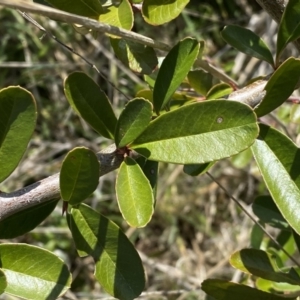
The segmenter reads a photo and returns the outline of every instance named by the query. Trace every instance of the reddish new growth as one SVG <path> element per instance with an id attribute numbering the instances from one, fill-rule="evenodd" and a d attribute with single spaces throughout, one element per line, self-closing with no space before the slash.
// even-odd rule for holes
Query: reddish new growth
<path id="1" fill-rule="evenodd" d="M 128 156 L 130 156 L 132 150 L 130 149 L 126 146 L 125 146 L 121 148 L 117 148 L 116 150 L 116 154 L 124 156 L 122 157 L 124 158 Z"/>

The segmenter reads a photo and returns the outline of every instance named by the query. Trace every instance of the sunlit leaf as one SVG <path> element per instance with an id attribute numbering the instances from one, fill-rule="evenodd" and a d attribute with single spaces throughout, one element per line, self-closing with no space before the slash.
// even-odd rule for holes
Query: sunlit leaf
<path id="1" fill-rule="evenodd" d="M 268 114 L 285 102 L 288 98 L 293 92 L 300 78 L 300 59 L 296 59 L 292 57 L 290 57 L 273 73 L 267 84 L 265 88 L 266 92 L 265 96 L 259 105 L 255 110 L 258 117 Z"/>
<path id="2" fill-rule="evenodd" d="M 84 147 L 79 147 L 70 151 L 65 158 L 62 164 L 60 175 L 60 190 L 61 196 L 64 201 L 68 201 L 69 205 L 77 205 L 83 201 L 94 192 L 98 185 L 100 173 L 100 165 L 96 155 L 94 152 Z"/>
<path id="3" fill-rule="evenodd" d="M 296 271 L 290 267 L 286 273 L 280 271 L 276 264 L 275 259 L 271 255 L 264 251 L 256 249 L 243 249 L 232 254 L 230 258 L 230 262 L 232 266 L 244 272 L 269 280 L 277 282 L 284 282 L 296 285 L 300 285 L 300 278 Z"/>
<path id="4" fill-rule="evenodd" d="M 22 235 L 32 230 L 48 217 L 55 208 L 59 200 L 54 200 L 38 204 L 34 206 L 15 213 L 8 217 L 0 221 L 0 239 L 11 239 Z"/>
<path id="5" fill-rule="evenodd" d="M 207 92 L 206 97 L 207 100 L 216 99 L 217 99 L 224 98 L 222 97 L 229 95 L 232 91 L 233 93 L 233 88 L 228 84 L 224 83 L 220 83 L 215 85 Z"/>
<path id="6" fill-rule="evenodd" d="M 106 95 L 92 79 L 83 72 L 74 72 L 67 77 L 64 84 L 65 93 L 68 101 L 74 110 L 88 123 L 99 133 L 105 137 L 113 139 L 115 128 L 117 121 L 110 103 Z"/>
<path id="7" fill-rule="evenodd" d="M 130 2 L 127 0 L 123 0 L 118 4 L 114 4 L 108 7 L 103 8 L 104 12 L 100 15 L 99 20 L 100 22 L 104 23 L 124 29 L 128 30 L 132 30 L 131 29 L 133 25 L 133 14 Z"/>
<path id="8" fill-rule="evenodd" d="M 186 38 L 175 45 L 165 58 L 159 70 L 155 83 L 153 93 L 153 103 L 156 111 L 158 114 L 160 110 L 164 108 L 176 90 L 182 82 L 187 75 L 191 68 L 198 54 L 199 50 L 199 43 L 194 39 L 190 38 Z"/>
<path id="9" fill-rule="evenodd" d="M 249 107 L 240 103 L 232 101 L 215 100 L 190 104 L 162 115 L 150 123 L 146 130 L 136 139 L 130 147 L 151 160 L 183 164 L 205 163 L 231 156 L 249 147 L 254 141 L 258 133 L 258 128 L 255 115 Z"/>
<path id="10" fill-rule="evenodd" d="M 117 147 L 123 147 L 127 145 L 136 139 L 145 129 L 149 124 L 151 120 L 152 114 L 152 104 L 148 100 L 141 98 L 136 98 L 131 100 L 127 103 L 118 120 L 116 127 L 115 138 L 115 142 Z"/>
<path id="11" fill-rule="evenodd" d="M 94 258 L 96 264 L 95 277 L 100 283 L 104 290 L 113 296 L 119 299 L 133 299 L 139 296 L 145 285 L 145 276 L 141 260 L 137 252 L 132 244 L 118 226 L 86 205 L 80 204 L 78 208 L 72 208 L 69 224 L 77 250 L 81 256 L 90 255 Z"/>
<path id="12" fill-rule="evenodd" d="M 135 43 L 124 39 L 111 38 L 110 41 L 116 55 L 123 63 L 126 66 L 135 72 L 146 74 L 151 74 L 157 66 L 158 62 L 156 54 L 153 48 L 139 43 Z"/>
<path id="13" fill-rule="evenodd" d="M 300 36 L 300 4 L 298 0 L 289 0 L 286 5 L 281 20 L 278 31 L 277 39 L 277 43 L 276 60 L 278 63 L 280 55 L 287 44 L 299 38 Z"/>
<path id="14" fill-rule="evenodd" d="M 123 163 L 122 163 L 118 172 L 116 183 L 116 193 L 120 210 L 124 218 L 129 225 L 133 227 L 142 227 L 146 225 L 151 219 L 153 213 L 154 207 L 154 197 L 150 183 L 138 164 L 134 160 L 129 157 L 126 157 Z"/>
<path id="15" fill-rule="evenodd" d="M 250 56 L 255 57 L 261 60 L 267 61 L 269 63 L 274 67 L 274 63 L 271 51 L 263 40 L 252 31 L 248 29 L 235 25 L 227 25 L 221 32 L 222 38 L 229 44 L 238 50 Z"/>
<path id="16" fill-rule="evenodd" d="M 160 25 L 168 22 L 176 18 L 182 11 L 189 2 L 189 0 L 163 0 L 165 1 L 157 0 L 143 0 L 142 12 L 143 16 L 146 22 L 150 23 L 152 25 Z"/>
<path id="17" fill-rule="evenodd" d="M 71 275 L 67 267 L 61 259 L 49 251 L 35 246 L 24 244 L 1 244 L 0 246 L 1 268 L 5 275 L 7 280 L 7 285 L 5 292 L 12 295 L 26 299 L 35 300 L 47 299 L 48 300 L 56 299 L 70 288 L 71 280 Z"/>
<path id="18" fill-rule="evenodd" d="M 300 215 L 296 209 L 300 204 L 300 151 L 290 139 L 278 131 L 260 123 L 260 132 L 259 136 L 251 148 L 256 161 L 267 187 L 273 199 L 284 218 L 297 233 L 300 234 Z"/>
<path id="19" fill-rule="evenodd" d="M 7 178 L 14 170 L 17 166 L 27 148 L 27 146 L 35 128 L 36 120 L 36 103 L 31 93 L 20 87 L 9 87 L 0 90 L 0 167 L 0 182 Z"/>
<path id="20" fill-rule="evenodd" d="M 280 296 L 264 292 L 248 286 L 222 280 L 216 279 L 208 279 L 203 281 L 202 286 L 202 290 L 212 297 L 217 300 L 254 300 L 252 299 L 259 300 L 283 300 L 287 297 L 280 297 Z M 295 296 L 288 299 L 296 300 Z"/>

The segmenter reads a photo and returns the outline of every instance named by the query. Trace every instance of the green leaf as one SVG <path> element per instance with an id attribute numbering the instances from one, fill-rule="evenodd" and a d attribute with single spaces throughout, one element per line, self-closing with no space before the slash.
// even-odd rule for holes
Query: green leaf
<path id="1" fill-rule="evenodd" d="M 280 296 L 264 292 L 251 287 L 223 280 L 215 279 L 208 279 L 202 282 L 202 290 L 206 292 L 209 295 L 213 297 L 217 300 L 254 300 L 252 299 L 259 300 L 283 300 L 287 297 L 280 297 Z M 296 300 L 295 296 L 294 298 L 288 298 L 291 300 Z"/>
<path id="2" fill-rule="evenodd" d="M 126 146 L 137 138 L 145 129 L 149 124 L 151 120 L 152 116 L 152 111 L 153 107 L 151 103 L 147 100 L 142 98 L 136 98 L 129 101 L 126 105 L 124 109 L 121 113 L 116 126 L 115 136 L 115 140 L 116 146 L 120 148 Z"/>
<path id="3" fill-rule="evenodd" d="M 124 29 L 128 30 L 132 30 L 131 29 L 133 25 L 133 14 L 131 6 L 128 0 L 122 0 L 120 4 L 107 7 L 103 8 L 104 9 L 104 13 L 100 15 L 99 20 L 100 22 L 104 23 Z"/>
<path id="4" fill-rule="evenodd" d="M 205 96 L 211 88 L 213 84 L 213 76 L 209 73 L 208 73 L 203 70 L 199 69 L 197 70 L 193 70 L 188 73 L 188 77 L 189 83 L 194 90 L 202 95 L 204 95 Z"/>
<path id="5" fill-rule="evenodd" d="M 71 280 L 71 275 L 67 267 L 60 258 L 49 251 L 35 246 L 23 244 L 1 244 L 0 247 L 1 268 L 5 275 L 7 280 L 7 287 L 4 292 L 12 295 L 26 299 L 35 300 L 45 299 L 49 300 L 56 299 L 70 288 Z"/>
<path id="6" fill-rule="evenodd" d="M 261 227 L 256 224 L 254 224 L 251 231 L 250 244 L 250 246 L 251 248 L 260 249 L 262 243 L 264 238 L 264 232 L 261 228 Z M 262 226 L 264 225 L 262 224 L 261 224 Z"/>
<path id="7" fill-rule="evenodd" d="M 165 1 L 157 0 L 144 0 L 142 8 L 142 14 L 146 22 L 152 25 L 160 25 L 168 22 L 174 19 L 179 16 L 182 11 L 189 2 L 189 0 L 163 0 Z"/>
<path id="8" fill-rule="evenodd" d="M 67 77 L 64 84 L 65 94 L 70 104 L 75 111 L 100 134 L 108 138 L 113 139 L 115 128 L 117 121 L 110 103 L 106 95 L 92 79 L 84 73 L 80 72 L 74 72 Z"/>
<path id="9" fill-rule="evenodd" d="M 277 266 L 275 259 L 271 255 L 264 251 L 256 249 L 243 249 L 238 251 L 231 255 L 230 264 L 234 267 L 246 273 L 263 278 L 269 280 L 277 282 L 283 282 L 295 285 L 300 285 L 300 278 L 296 271 L 293 268 L 289 269 L 287 273 L 281 272 Z"/>
<path id="10" fill-rule="evenodd" d="M 259 60 L 263 60 L 269 63 L 274 67 L 274 62 L 271 51 L 262 39 L 250 30 L 236 25 L 227 25 L 221 32 L 222 38 L 229 44 L 238 50 L 250 56 L 258 58 Z"/>
<path id="11" fill-rule="evenodd" d="M 51 200 L 53 201 L 38 204 L 38 205 L 31 207 L 16 213 L 0 221 L 0 239 L 10 239 L 15 238 L 24 234 L 32 230 L 48 217 L 55 208 L 59 200 Z"/>
<path id="12" fill-rule="evenodd" d="M 36 103 L 31 93 L 24 89 L 19 87 L 10 87 L 0 90 L 0 147 L 0 182 L 7 178 L 14 170 L 17 166 L 26 150 L 29 141 L 35 128 L 36 120 Z"/>
<path id="13" fill-rule="evenodd" d="M 0 295 L 4 292 L 7 286 L 7 282 L 6 277 L 4 272 L 0 269 Z"/>
<path id="14" fill-rule="evenodd" d="M 293 123 L 295 123 L 299 125 L 300 123 L 300 108 L 299 104 L 293 104 L 290 110 L 290 121 Z"/>
<path id="15" fill-rule="evenodd" d="M 234 167 L 242 169 L 246 167 L 251 161 L 253 156 L 251 151 L 249 148 L 244 151 L 236 155 L 231 158 L 231 162 Z"/>
<path id="16" fill-rule="evenodd" d="M 292 141 L 280 132 L 260 123 L 260 132 L 259 136 L 251 148 L 252 151 L 257 164 L 268 189 L 274 201 L 285 219 L 296 232 L 300 235 L 300 216 L 296 207 L 300 206 L 300 151 Z"/>
<path id="17" fill-rule="evenodd" d="M 155 83 L 153 93 L 153 103 L 156 111 L 158 114 L 160 110 L 164 108 L 176 90 L 185 78 L 193 65 L 199 51 L 199 43 L 194 39 L 190 38 L 186 38 L 175 45 L 168 54 L 164 60 L 159 70 Z"/>
<path id="18" fill-rule="evenodd" d="M 137 43 L 123 39 L 111 38 L 110 41 L 114 51 L 116 55 L 123 63 L 126 66 L 135 72 L 146 74 L 151 74 L 157 66 L 158 62 L 156 54 L 153 48 L 148 46 Z"/>
<path id="19" fill-rule="evenodd" d="M 259 277 L 256 281 L 256 287 L 260 289 L 260 290 L 269 291 L 277 291 L 283 293 L 290 294 L 288 293 L 300 291 L 300 286 L 295 285 L 291 285 L 287 283 L 279 283 L 267 280 L 260 278 Z"/>
<path id="20" fill-rule="evenodd" d="M 233 88 L 228 84 L 224 83 L 220 83 L 215 85 L 207 92 L 206 97 L 206 99 L 209 100 L 214 99 L 218 99 L 223 98 L 223 97 L 228 95 L 233 92 Z"/>
<path id="21" fill-rule="evenodd" d="M 76 205 L 84 201 L 87 197 L 91 195 L 97 187 L 99 182 L 100 170 L 100 165 L 96 155 L 94 152 L 84 147 L 79 147 L 69 151 L 62 164 L 60 175 L 60 190 L 61 196 L 64 201 L 68 201 L 70 205 Z"/>
<path id="22" fill-rule="evenodd" d="M 271 112 L 285 102 L 288 98 L 293 92 L 295 88 L 300 77 L 300 59 L 296 59 L 292 57 L 290 57 L 273 73 L 267 84 L 265 88 L 266 94 L 262 101 L 255 110 L 258 117 L 265 115 Z"/>
<path id="23" fill-rule="evenodd" d="M 298 0 L 289 0 L 286 6 L 282 16 L 278 31 L 277 39 L 277 43 L 276 60 L 278 63 L 280 55 L 285 47 L 286 47 L 288 43 L 294 41 L 300 37 L 300 4 Z"/>
<path id="24" fill-rule="evenodd" d="M 190 104 L 162 115 L 150 123 L 146 130 L 137 138 L 131 146 L 132 149 L 151 160 L 182 164 L 205 163 L 231 156 L 249 147 L 253 142 L 258 133 L 258 128 L 255 115 L 251 109 L 247 106 L 238 102 L 221 100 L 215 100 Z"/>
<path id="25" fill-rule="evenodd" d="M 158 167 L 159 163 L 155 161 L 146 160 L 145 164 L 141 167 L 143 171 L 143 172 L 149 181 L 150 184 L 152 188 L 154 198 L 155 200 L 157 188 L 158 172 Z"/>
<path id="26" fill-rule="evenodd" d="M 76 247 L 82 257 L 87 254 L 92 256 L 96 263 L 95 275 L 97 279 L 106 292 L 119 299 L 131 300 L 140 295 L 145 285 L 145 276 L 141 260 L 137 252 L 134 247 L 125 235 L 116 224 L 106 218 L 87 206 L 81 204 L 78 209 L 73 207 L 71 211 L 70 221 L 69 225 L 75 242 Z"/>
<path id="27" fill-rule="evenodd" d="M 154 198 L 152 190 L 150 183 L 138 164 L 134 160 L 127 156 L 124 161 L 121 165 L 118 172 L 116 183 L 116 193 L 119 206 L 121 212 L 123 217 L 130 226 L 135 227 L 144 227 L 151 219 L 154 209 Z"/>
<path id="28" fill-rule="evenodd" d="M 252 205 L 252 209 L 254 213 L 261 221 L 270 225 L 270 226 L 282 229 L 286 229 L 290 227 L 289 226 L 285 219 L 283 217 L 273 200 L 272 197 L 268 196 L 260 196 L 255 199 L 253 204 Z"/>
<path id="29" fill-rule="evenodd" d="M 99 15 L 103 12 L 102 7 L 99 0 L 45 0 L 49 3 L 54 6 L 54 7 L 64 11 L 82 16 L 98 19 Z"/>
<path id="30" fill-rule="evenodd" d="M 191 176 L 197 176 L 205 173 L 216 163 L 214 162 L 210 162 L 212 163 L 196 164 L 192 164 L 184 165 L 183 172 Z"/>

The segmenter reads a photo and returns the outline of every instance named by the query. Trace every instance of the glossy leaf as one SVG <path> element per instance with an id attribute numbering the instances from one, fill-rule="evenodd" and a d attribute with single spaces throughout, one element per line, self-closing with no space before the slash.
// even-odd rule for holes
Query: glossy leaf
<path id="1" fill-rule="evenodd" d="M 168 54 L 164 60 L 159 70 L 155 83 L 153 93 L 153 102 L 155 110 L 157 113 L 164 108 L 176 90 L 182 82 L 187 75 L 194 63 L 199 51 L 199 43 L 194 39 L 190 38 L 186 38 L 174 46 Z"/>
<path id="2" fill-rule="evenodd" d="M 108 7 L 102 8 L 104 9 L 104 13 L 100 15 L 99 20 L 100 22 L 104 23 L 124 29 L 128 30 L 132 30 L 131 29 L 133 25 L 133 14 L 131 6 L 128 0 L 123 0 L 117 5 L 112 5 Z"/>
<path id="3" fill-rule="evenodd" d="M 279 210 L 270 196 L 258 196 L 254 201 L 253 206 L 252 204 L 252 209 L 254 213 L 261 221 L 270 225 L 270 226 L 282 229 L 286 229 L 290 226 L 288 224 L 281 214 Z"/>
<path id="4" fill-rule="evenodd" d="M 296 59 L 292 57 L 290 57 L 273 73 L 267 84 L 265 88 L 266 92 L 265 96 L 259 105 L 255 110 L 258 117 L 268 114 L 285 102 L 288 98 L 293 92 L 300 78 L 300 59 Z"/>
<path id="5" fill-rule="evenodd" d="M 77 208 L 72 208 L 69 224 L 77 250 L 81 256 L 87 255 L 91 255 L 94 259 L 96 263 L 95 275 L 97 279 L 106 292 L 119 299 L 133 299 L 140 295 L 145 286 L 145 276 L 141 260 L 136 250 L 126 236 L 117 225 L 87 206 L 82 204 Z"/>
<path id="6" fill-rule="evenodd" d="M 217 300 L 254 300 L 252 299 L 259 300 L 283 300 L 287 297 L 280 297 L 280 296 L 264 292 L 248 286 L 222 280 L 216 279 L 206 279 L 202 284 L 202 290 Z M 291 297 L 290 300 L 297 300 Z"/>
<path id="7" fill-rule="evenodd" d="M 77 205 L 83 201 L 94 192 L 98 185 L 100 173 L 100 165 L 96 155 L 94 152 L 84 147 L 79 147 L 69 151 L 63 162 L 60 173 L 60 190 L 61 196 L 64 201 L 68 201 L 69 205 Z"/>
<path id="8" fill-rule="evenodd" d="M 24 89 L 19 87 L 9 87 L 0 90 L 0 114 L 1 118 L 0 135 L 0 182 L 7 178 L 14 170 L 17 166 L 26 150 L 36 124 L 36 106 L 35 101 L 31 93 Z"/>
<path id="9" fill-rule="evenodd" d="M 289 0 L 286 6 L 282 16 L 278 31 L 277 39 L 277 43 L 276 60 L 278 63 L 280 55 L 285 47 L 286 47 L 288 43 L 294 41 L 300 37 L 300 4 L 298 0 Z"/>
<path id="10" fill-rule="evenodd" d="M 151 120 L 152 116 L 152 111 L 153 107 L 151 103 L 147 100 L 142 98 L 136 98 L 129 101 L 126 105 L 124 109 L 121 113 L 116 126 L 115 139 L 116 146 L 120 148 L 126 146 L 137 138 L 145 129 L 149 124 Z"/>
<path id="11" fill-rule="evenodd" d="M 49 3 L 54 6 L 54 7 L 64 11 L 82 16 L 88 17 L 92 18 L 97 19 L 102 12 L 103 12 L 102 7 L 99 0 L 71 0 L 73 1 L 67 0 L 45 0 Z"/>
<path id="12" fill-rule="evenodd" d="M 259 136 L 251 148 L 255 159 L 267 187 L 274 201 L 285 219 L 296 232 L 300 235 L 300 216 L 296 208 L 300 205 L 300 151 L 292 141 L 280 132 L 260 123 L 260 132 Z"/>
<path id="13" fill-rule="evenodd" d="M 256 249 L 243 249 L 238 251 L 231 255 L 230 262 L 232 266 L 244 272 L 269 280 L 277 282 L 284 282 L 295 285 L 300 285 L 300 278 L 296 271 L 292 268 L 288 269 L 287 274 L 279 270 L 274 259 L 271 255 L 264 251 Z"/>
<path id="14" fill-rule="evenodd" d="M 49 300 L 56 299 L 70 288 L 71 280 L 71 275 L 67 267 L 60 258 L 49 251 L 35 246 L 23 244 L 1 244 L 0 246 L 1 268 L 5 275 L 7 280 L 7 287 L 5 292 L 12 295 L 26 299 L 35 300 L 45 299 Z"/>
<path id="15" fill-rule="evenodd" d="M 84 73 L 80 72 L 74 72 L 67 77 L 64 84 L 65 93 L 68 101 L 74 110 L 88 123 L 99 133 L 105 137 L 113 139 L 115 128 L 117 121 L 110 103 L 106 95 L 92 79 Z"/>
<path id="16" fill-rule="evenodd" d="M 261 60 L 267 61 L 269 63 L 274 67 L 274 63 L 271 51 L 270 50 L 263 40 L 252 31 L 248 29 L 235 25 L 227 25 L 221 32 L 222 38 L 229 44 L 238 50 L 250 56 L 255 57 Z"/>
<path id="17" fill-rule="evenodd" d="M 142 14 L 146 22 L 152 25 L 160 25 L 168 22 L 176 18 L 182 11 L 189 2 L 189 0 L 164 0 L 163 2 L 160 0 L 144 0 L 142 8 Z"/>
<path id="18" fill-rule="evenodd" d="M 0 239 L 10 239 L 15 238 L 24 234 L 32 230 L 36 227 L 50 215 L 55 208 L 59 200 L 54 200 L 52 201 L 38 204 L 38 205 L 25 209 L 10 216 L 0 221 Z"/>
<path id="19" fill-rule="evenodd" d="M 253 142 L 258 133 L 258 128 L 255 115 L 249 107 L 240 103 L 232 101 L 215 100 L 186 105 L 180 108 L 162 115 L 150 123 L 146 130 L 135 140 L 131 147 L 139 153 L 151 160 L 182 164 L 206 163 L 228 157 L 242 151 L 250 146 Z"/>
<path id="20" fill-rule="evenodd" d="M 0 268 L 0 295 L 4 292 L 7 286 L 7 281 L 4 273 Z"/>
<path id="21" fill-rule="evenodd" d="M 220 83 L 215 85 L 207 92 L 206 97 L 207 100 L 224 98 L 224 97 L 228 95 L 232 92 L 233 92 L 233 88 L 229 85 L 225 83 Z"/>
<path id="22" fill-rule="evenodd" d="M 205 72 L 204 70 L 198 69 L 199 70 L 194 70 L 189 72 L 188 75 L 188 79 L 189 83 L 194 90 L 202 95 L 204 95 L 205 96 L 211 88 L 213 84 L 213 76 L 209 73 Z"/>
<path id="23" fill-rule="evenodd" d="M 184 165 L 183 172 L 191 176 L 198 176 L 207 172 L 215 163 L 216 162 L 212 162 L 210 163 L 196 164 L 192 164 Z"/>
<path id="24" fill-rule="evenodd" d="M 135 72 L 146 74 L 151 74 L 157 66 L 158 62 L 156 54 L 153 48 L 148 46 L 137 43 L 132 42 L 124 39 L 111 38 L 110 41 L 114 51 L 116 55 L 123 63 L 126 66 Z"/>
<path id="25" fill-rule="evenodd" d="M 121 165 L 118 172 L 116 183 L 116 194 L 118 202 L 119 207 L 123 217 L 130 226 L 135 227 L 144 227 L 151 219 L 154 209 L 154 198 L 152 190 L 150 183 L 138 164 L 130 157 L 126 157 L 124 161 Z"/>

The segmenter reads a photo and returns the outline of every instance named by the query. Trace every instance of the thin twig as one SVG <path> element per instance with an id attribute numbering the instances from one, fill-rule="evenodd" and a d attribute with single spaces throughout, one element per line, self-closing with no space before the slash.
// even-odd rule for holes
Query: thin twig
<path id="1" fill-rule="evenodd" d="M 300 265 L 276 240 L 258 221 L 248 212 L 238 200 L 227 191 L 225 187 L 214 178 L 215 177 L 208 172 L 207 171 L 206 175 L 217 184 L 231 200 L 233 200 L 236 204 L 257 226 L 259 226 L 262 231 L 279 247 L 297 266 L 300 267 Z"/>

